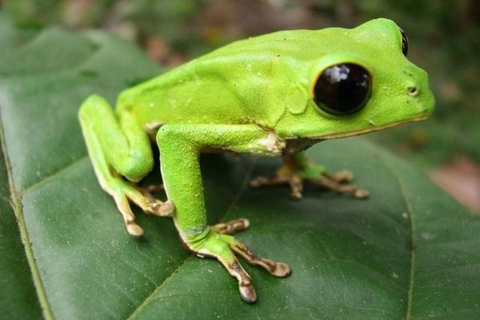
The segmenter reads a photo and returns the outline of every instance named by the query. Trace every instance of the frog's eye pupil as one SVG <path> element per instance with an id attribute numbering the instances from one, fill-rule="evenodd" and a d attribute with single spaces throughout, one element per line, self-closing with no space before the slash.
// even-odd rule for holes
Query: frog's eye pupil
<path id="1" fill-rule="evenodd" d="M 406 57 L 408 53 L 408 48 L 409 44 L 408 42 L 408 38 L 405 32 L 400 28 L 399 27 L 402 37 L 402 52 L 404 55 Z"/>
<path id="2" fill-rule="evenodd" d="M 324 70 L 317 80 L 314 87 L 314 100 L 318 107 L 329 114 L 342 115 L 354 113 L 364 107 L 370 97 L 372 80 L 369 72 L 361 66 L 353 63 L 344 63 L 332 66 Z"/>

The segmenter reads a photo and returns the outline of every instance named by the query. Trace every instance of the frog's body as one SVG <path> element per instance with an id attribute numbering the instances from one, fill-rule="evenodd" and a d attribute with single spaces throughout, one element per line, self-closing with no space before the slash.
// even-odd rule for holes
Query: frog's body
<path id="1" fill-rule="evenodd" d="M 398 54 L 397 43 L 400 39 L 389 38 L 387 33 L 363 33 L 358 31 L 360 27 L 356 29 L 358 43 L 363 41 L 367 44 L 351 53 L 344 50 L 352 44 L 352 37 L 339 37 L 343 32 L 346 36 L 353 31 L 337 28 L 313 30 L 282 31 L 235 42 L 190 62 L 165 74 L 123 92 L 120 96 L 117 110 L 130 110 L 142 125 L 148 128 L 167 123 L 198 124 L 214 123 L 223 124 L 239 124 L 254 123 L 273 130 L 282 138 L 287 139 L 297 138 L 304 135 L 297 134 L 291 125 L 279 129 L 278 122 L 288 109 L 302 111 L 310 101 L 310 88 L 312 80 L 319 71 L 318 65 L 330 63 L 322 62 L 322 58 L 338 60 L 363 62 L 373 68 L 386 65 L 391 58 L 388 51 Z M 398 78 L 395 74 L 410 73 L 418 77 L 423 85 L 428 86 L 426 73 L 405 59 L 401 63 L 379 70 L 383 77 Z M 309 128 L 316 136 L 325 129 L 325 119 L 318 119 L 318 128 L 314 127 L 310 117 L 301 118 L 295 120 L 295 127 Z M 405 100 L 405 84 L 396 88 L 399 92 L 391 92 L 392 88 L 385 88 L 387 99 L 391 101 L 397 98 Z M 340 131 L 344 133 L 356 129 L 343 119 L 339 119 L 349 127 Z M 427 108 L 431 96 L 425 102 L 424 111 L 425 115 L 432 111 Z M 384 47 L 382 51 L 377 52 L 379 42 Z M 409 110 L 404 111 L 416 117 L 419 115 Z M 398 26 L 391 24 L 386 26 L 396 30 Z M 382 123 L 381 119 L 375 119 L 378 127 Z M 369 59 L 374 59 L 376 64 L 368 64 Z M 338 120 L 334 128 L 333 132 L 338 130 Z M 379 115 L 390 120 L 386 113 Z M 361 56 L 368 55 L 368 60 Z M 400 118 L 399 110 L 395 110 Z"/>
<path id="2" fill-rule="evenodd" d="M 364 192 L 351 186 L 342 186 L 338 182 L 348 176 L 335 178 L 325 173 L 323 167 L 310 163 L 301 150 L 320 140 L 347 136 L 374 131 L 405 122 L 424 119 L 432 111 L 434 100 L 429 88 L 426 73 L 406 60 L 406 37 L 392 21 L 377 18 L 354 29 L 333 28 L 316 31 L 300 30 L 279 32 L 236 42 L 126 91 L 121 94 L 114 113 L 103 98 L 91 95 L 82 106 L 79 115 L 88 149 L 100 184 L 115 200 L 130 234 L 140 236 L 144 232 L 136 223 L 128 202 L 135 202 L 147 213 L 172 217 L 182 239 L 190 249 L 198 254 L 217 258 L 239 282 L 242 298 L 251 302 L 257 298 L 249 277 L 235 257 L 234 253 L 280 277 L 290 274 L 289 266 L 255 256 L 240 242 L 227 234 L 247 228 L 249 222 L 243 219 L 210 227 L 206 223 L 206 215 L 198 157 L 200 153 L 213 149 L 272 156 L 284 154 L 287 164 L 272 178 L 260 177 L 251 183 L 257 185 L 287 183 L 292 187 L 292 197 L 300 198 L 303 180 L 310 180 L 324 184 L 337 191 L 349 192 L 358 197 L 365 197 Z M 121 176 L 133 182 L 139 181 L 153 169 L 153 157 L 148 135 L 155 138 L 160 149 L 162 174 L 168 201 L 160 202 Z"/>

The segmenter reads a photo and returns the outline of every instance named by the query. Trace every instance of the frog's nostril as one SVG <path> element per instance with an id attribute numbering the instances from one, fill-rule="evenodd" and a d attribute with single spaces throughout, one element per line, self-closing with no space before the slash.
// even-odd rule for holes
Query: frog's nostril
<path id="1" fill-rule="evenodd" d="M 408 87 L 407 88 L 407 93 L 411 96 L 417 96 L 419 92 L 419 91 L 418 87 L 414 86 L 410 86 Z"/>

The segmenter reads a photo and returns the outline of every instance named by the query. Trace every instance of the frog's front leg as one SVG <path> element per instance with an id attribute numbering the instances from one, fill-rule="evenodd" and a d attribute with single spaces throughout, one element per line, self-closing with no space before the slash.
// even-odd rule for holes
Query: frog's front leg
<path id="1" fill-rule="evenodd" d="M 143 229 L 135 222 L 135 218 L 130 207 L 129 200 L 135 203 L 145 212 L 161 216 L 169 216 L 174 209 L 170 202 L 163 202 L 155 199 L 146 191 L 131 183 L 138 181 L 151 171 L 153 164 L 153 157 L 150 142 L 145 132 L 130 113 L 126 112 L 115 114 L 104 98 L 95 95 L 88 98 L 82 105 L 79 112 L 79 118 L 89 154 L 97 177 L 102 188 L 113 197 L 122 216 L 127 230 L 131 236 L 139 236 L 143 235 Z M 126 178 L 131 181 L 124 180 L 122 176 Z"/>
<path id="2" fill-rule="evenodd" d="M 284 145 L 283 141 L 276 139 L 273 133 L 268 133 L 256 125 L 174 125 L 168 124 L 159 129 L 157 140 L 160 150 L 161 168 L 164 184 L 169 200 L 173 202 L 175 209 L 173 219 L 182 239 L 189 249 L 201 256 L 207 256 L 216 258 L 223 264 L 230 274 L 238 280 L 240 293 L 243 299 L 249 302 L 256 302 L 256 294 L 250 278 L 237 259 L 235 253 L 243 257 L 251 264 L 261 266 L 274 276 L 284 277 L 290 274 L 290 268 L 285 264 L 258 257 L 251 252 L 245 245 L 226 233 L 231 233 L 236 230 L 242 230 L 248 226 L 248 221 L 243 219 L 211 227 L 207 225 L 203 189 L 199 161 L 199 154 L 205 149 L 213 148 L 238 152 L 280 154 Z"/>
<path id="3" fill-rule="evenodd" d="M 325 167 L 311 162 L 307 157 L 304 151 L 296 153 L 284 155 L 284 165 L 278 169 L 274 175 L 268 176 L 261 176 L 257 177 L 250 182 L 251 186 L 256 187 L 279 185 L 288 185 L 291 191 L 290 194 L 293 199 L 298 199 L 302 198 L 303 187 L 305 181 L 326 188 L 335 192 L 348 194 L 358 199 L 363 199 L 368 197 L 368 191 L 358 188 L 353 185 L 347 185 L 343 183 L 353 181 L 353 175 L 350 171 L 344 170 L 335 174 L 331 174 L 327 172 Z"/>

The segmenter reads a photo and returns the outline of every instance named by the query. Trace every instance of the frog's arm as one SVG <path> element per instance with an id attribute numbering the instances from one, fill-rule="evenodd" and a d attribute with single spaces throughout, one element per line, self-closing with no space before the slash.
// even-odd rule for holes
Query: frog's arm
<path id="1" fill-rule="evenodd" d="M 79 112 L 80 123 L 87 147 L 95 172 L 100 184 L 105 191 L 114 197 L 116 204 L 123 217 L 125 225 L 129 233 L 134 236 L 139 236 L 143 234 L 142 228 L 136 224 L 134 216 L 130 208 L 128 200 L 132 201 L 146 212 L 162 216 L 169 215 L 173 209 L 170 202 L 164 203 L 155 199 L 146 192 L 121 178 L 119 174 L 132 181 L 137 181 L 150 172 L 153 166 L 153 156 L 149 140 L 145 132 L 130 113 L 126 111 L 115 114 L 105 99 L 95 95 L 88 98 L 82 105 Z"/>
<path id="2" fill-rule="evenodd" d="M 260 153 L 275 155 L 280 153 L 285 144 L 274 135 L 253 124 L 241 125 L 182 125 L 168 124 L 159 129 L 157 136 L 157 142 L 159 146 L 163 181 L 169 200 L 173 202 L 175 209 L 173 219 L 182 239 L 189 249 L 200 255 L 214 257 L 221 262 L 233 277 L 237 278 L 241 295 L 247 302 L 254 302 L 257 297 L 249 276 L 242 267 L 234 255 L 236 253 L 245 258 L 249 263 L 263 267 L 273 275 L 281 277 L 287 276 L 290 272 L 290 268 L 285 264 L 261 258 L 251 253 L 246 246 L 231 236 L 222 233 L 229 229 L 223 224 L 212 227 L 206 225 L 206 214 L 199 161 L 199 153 L 206 148 L 215 148 L 237 152 Z"/>

